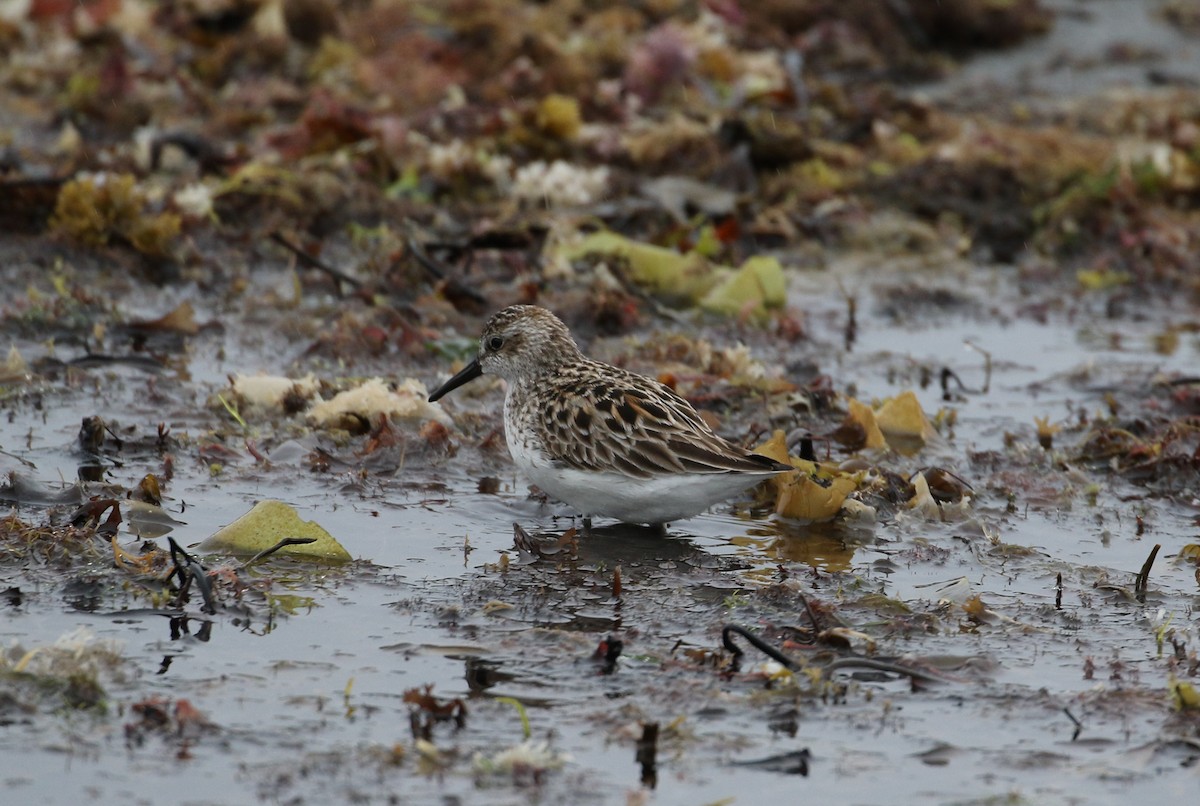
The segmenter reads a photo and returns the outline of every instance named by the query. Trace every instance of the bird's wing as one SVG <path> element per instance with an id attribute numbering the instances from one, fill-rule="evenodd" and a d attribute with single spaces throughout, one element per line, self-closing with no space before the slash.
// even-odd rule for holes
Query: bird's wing
<path id="1" fill-rule="evenodd" d="M 561 378 L 558 400 L 540 413 L 543 446 L 552 459 L 579 470 L 612 470 L 638 478 L 680 473 L 769 472 L 787 469 L 784 465 L 741 448 L 714 434 L 689 403 L 662 383 L 623 371 L 614 376 L 610 370 L 605 380 Z"/>

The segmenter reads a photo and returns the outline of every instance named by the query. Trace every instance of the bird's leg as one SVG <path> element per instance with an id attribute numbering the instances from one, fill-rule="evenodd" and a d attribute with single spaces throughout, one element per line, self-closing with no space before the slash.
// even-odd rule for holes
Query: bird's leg
<path id="1" fill-rule="evenodd" d="M 649 524 L 649 526 L 657 537 L 665 537 L 667 534 L 667 528 L 668 524 L 664 523 Z"/>
<path id="2" fill-rule="evenodd" d="M 592 522 L 591 518 L 585 516 L 583 519 L 583 535 L 590 539 L 592 535 Z"/>

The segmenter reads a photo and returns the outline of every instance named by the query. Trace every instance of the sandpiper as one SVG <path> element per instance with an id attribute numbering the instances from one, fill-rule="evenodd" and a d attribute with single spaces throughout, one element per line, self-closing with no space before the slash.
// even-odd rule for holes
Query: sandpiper
<path id="1" fill-rule="evenodd" d="M 431 402 L 486 373 L 506 380 L 505 431 L 511 455 L 518 468 L 543 491 L 581 512 L 587 528 L 593 516 L 612 517 L 628 523 L 658 525 L 697 514 L 773 475 L 793 468 L 730 443 L 713 432 L 688 402 L 660 382 L 584 357 L 563 321 L 542 307 L 515 304 L 494 314 L 484 326 L 477 357 L 430 395 Z"/>

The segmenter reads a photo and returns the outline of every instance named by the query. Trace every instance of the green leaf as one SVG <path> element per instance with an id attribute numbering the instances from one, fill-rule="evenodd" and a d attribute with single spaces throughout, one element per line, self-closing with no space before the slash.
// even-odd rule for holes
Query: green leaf
<path id="1" fill-rule="evenodd" d="M 277 500 L 264 500 L 255 505 L 249 512 L 203 541 L 198 548 L 203 552 L 254 555 L 272 547 L 287 538 L 312 538 L 315 542 L 299 545 L 282 547 L 278 553 L 347 562 L 352 558 L 348 551 L 324 529 L 313 521 L 303 521 L 292 506 Z"/>

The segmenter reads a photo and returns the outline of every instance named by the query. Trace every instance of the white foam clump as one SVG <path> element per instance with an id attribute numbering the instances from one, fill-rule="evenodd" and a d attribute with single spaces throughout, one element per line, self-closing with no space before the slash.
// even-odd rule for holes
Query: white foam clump
<path id="1" fill-rule="evenodd" d="M 519 168 L 514 178 L 513 191 L 516 196 L 527 200 L 544 202 L 550 205 L 586 205 L 598 200 L 607 191 L 609 180 L 609 171 L 607 167 L 588 168 L 574 165 L 561 160 L 550 163 L 535 161 Z"/>
<path id="2" fill-rule="evenodd" d="M 232 390 L 247 406 L 265 409 L 280 408 L 286 396 L 293 392 L 306 399 L 316 395 L 318 388 L 318 383 L 311 373 L 301 378 L 294 379 L 281 376 L 263 375 L 246 376 L 239 373 L 235 375 L 232 381 Z"/>
<path id="3" fill-rule="evenodd" d="M 527 740 L 499 752 L 495 755 L 490 757 L 478 752 L 473 759 L 473 764 L 476 770 L 483 773 L 527 773 L 558 769 L 572 759 L 569 755 L 552 750 L 546 741 Z"/>
<path id="4" fill-rule="evenodd" d="M 79 627 L 59 637 L 53 644 L 26 649 L 16 639 L 4 650 L 0 650 L 0 668 L 22 673 L 45 675 L 64 676 L 81 671 L 96 672 L 99 668 L 113 666 L 121 660 L 122 643 L 114 639 L 100 639 L 88 627 Z"/>
<path id="5" fill-rule="evenodd" d="M 371 378 L 355 388 L 341 392 L 328 401 L 318 398 L 306 414 L 307 418 L 317 426 L 336 424 L 350 413 L 370 420 L 380 414 L 385 414 L 394 419 L 412 419 L 435 420 L 448 427 L 453 422 L 439 404 L 427 402 L 428 393 L 424 384 L 415 378 L 406 378 L 393 389 L 381 378 Z"/>
<path id="6" fill-rule="evenodd" d="M 461 140 L 456 139 L 446 143 L 434 143 L 429 146 L 428 157 L 428 167 L 431 173 L 439 179 L 446 180 L 462 175 L 476 164 L 477 160 L 476 150 Z"/>
<path id="7" fill-rule="evenodd" d="M 172 197 L 175 206 L 186 215 L 196 218 L 209 218 L 213 213 L 214 197 L 211 188 L 204 184 L 197 182 L 188 185 L 176 191 Z"/>

